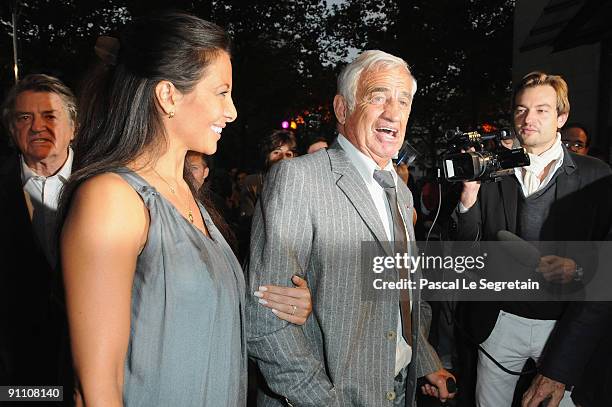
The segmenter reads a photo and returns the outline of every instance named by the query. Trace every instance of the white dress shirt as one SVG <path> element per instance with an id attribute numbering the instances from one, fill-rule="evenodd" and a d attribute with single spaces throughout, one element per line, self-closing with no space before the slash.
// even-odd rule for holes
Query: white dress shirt
<path id="1" fill-rule="evenodd" d="M 374 171 L 382 169 L 372 159 L 364 154 L 342 135 L 338 134 L 338 141 L 341 147 L 344 151 L 363 179 L 372 198 L 384 228 L 389 241 L 393 241 L 392 231 L 390 226 L 391 210 L 383 188 L 373 177 Z M 403 337 L 402 332 L 401 311 L 398 304 L 398 317 L 395 370 L 396 377 L 401 369 L 410 363 L 412 356 L 412 349 Z M 390 171 L 397 187 L 397 181 L 398 177 L 390 159 L 388 163 L 382 170 Z M 406 230 L 406 239 L 410 238 Z M 410 303 L 412 308 L 412 297 Z"/>
<path id="2" fill-rule="evenodd" d="M 23 155 L 21 158 L 21 178 L 25 197 L 28 204 L 33 227 L 43 250 L 51 266 L 54 267 L 57 265 L 57 243 L 56 239 L 57 211 L 59 202 L 59 198 L 62 188 L 70 176 L 72 168 L 73 156 L 73 150 L 69 148 L 68 158 L 64 164 L 57 173 L 51 176 L 47 177 L 39 175 L 26 165 Z"/>
<path id="3" fill-rule="evenodd" d="M 561 134 L 557 131 L 557 137 L 554 146 L 546 152 L 550 151 L 556 146 L 558 151 L 553 155 L 555 156 L 551 161 L 555 162 L 554 164 L 548 172 L 546 177 L 542 181 L 536 191 L 532 192 L 532 194 L 545 188 L 560 167 L 562 166 L 563 162 L 564 153 L 561 144 Z M 514 169 L 515 175 L 518 180 L 524 195 L 526 197 L 530 195 L 527 186 L 525 185 L 524 178 L 525 174 L 524 173 L 523 167 L 515 167 Z"/>

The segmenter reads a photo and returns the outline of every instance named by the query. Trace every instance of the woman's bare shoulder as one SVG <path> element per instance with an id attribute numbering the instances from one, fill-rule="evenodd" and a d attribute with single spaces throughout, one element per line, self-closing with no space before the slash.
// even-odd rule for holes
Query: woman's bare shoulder
<path id="1" fill-rule="evenodd" d="M 148 225 L 148 212 L 144 203 L 136 191 L 118 174 L 109 172 L 96 175 L 83 182 L 75 191 L 66 221 L 68 225 L 75 223 L 79 225 L 85 222 L 90 231 L 113 235 L 136 234 L 140 237 L 146 237 L 146 229 Z"/>

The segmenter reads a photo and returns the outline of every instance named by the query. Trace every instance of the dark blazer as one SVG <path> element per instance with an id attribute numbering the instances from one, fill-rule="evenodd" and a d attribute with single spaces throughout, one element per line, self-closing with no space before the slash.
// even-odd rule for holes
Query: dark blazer
<path id="1" fill-rule="evenodd" d="M 602 376 L 602 369 L 610 371 L 610 342 L 602 343 L 602 339 L 606 338 L 609 342 L 612 325 L 612 302 L 574 302 L 569 304 L 567 309 L 557 328 L 563 335 L 554 336 L 547 345 L 547 351 L 541 362 L 543 375 L 570 386 L 581 384 L 581 378 L 584 377 L 584 385 Z M 601 393 L 608 392 L 612 383 L 608 383 Z M 597 345 L 602 344 L 607 350 L 597 351 Z M 586 368 L 590 361 L 594 364 L 592 369 Z M 605 354 L 609 358 L 604 358 Z"/>
<path id="2" fill-rule="evenodd" d="M 55 298 L 52 288 L 57 281 L 33 230 L 26 204 L 21 181 L 20 161 L 18 155 L 11 155 L 0 159 L 0 260 L 1 264 L 0 271 L 0 385 L 44 385 L 59 384 L 61 334 L 64 328 L 61 308 Z"/>
<path id="3" fill-rule="evenodd" d="M 545 353 L 540 361 L 540 371 L 545 376 L 565 384 L 568 389 L 575 385 L 571 398 L 578 404 L 584 407 L 591 407 L 608 405 L 610 401 L 609 390 L 612 385 L 612 348 L 610 344 L 612 340 L 612 302 L 570 302 L 556 328 L 558 334 L 551 337 Z M 591 184 L 595 191 L 605 191 L 605 179 Z M 570 194 L 565 199 L 572 200 L 574 195 Z M 610 203 L 609 197 L 602 197 L 606 202 Z"/>
<path id="4" fill-rule="evenodd" d="M 555 338 L 542 364 L 542 373 L 546 376 L 569 385 L 575 384 L 572 398 L 575 403 L 583 407 L 595 407 L 604 406 L 610 403 L 609 391 L 612 386 L 612 322 L 612 302 L 596 303 L 571 304 L 578 309 L 572 311 L 572 319 L 564 317 L 559 328 L 563 329 L 564 335 Z M 566 363 L 562 363 L 564 359 L 568 359 Z"/>
<path id="5" fill-rule="evenodd" d="M 612 226 L 612 212 L 609 207 L 612 200 L 612 171 L 608 165 L 595 158 L 573 154 L 564 148 L 564 161 L 556 180 L 556 196 L 548 217 L 544 222 L 541 237 L 541 241 L 596 241 L 607 240 Z M 474 240 L 478 239 L 486 241 L 497 240 L 496 235 L 499 230 L 507 230 L 516 234 L 517 226 L 517 205 L 521 188 L 514 176 L 506 176 L 500 182 L 483 184 L 480 189 L 477 203 L 465 213 L 461 214 L 457 210 L 453 213 L 450 225 L 452 237 L 456 240 Z M 460 312 L 461 321 L 476 343 L 482 343 L 492 331 L 500 309 L 500 303 L 485 303 L 475 304 L 465 303 Z M 582 262 L 577 260 L 578 265 L 588 263 L 587 255 Z"/>

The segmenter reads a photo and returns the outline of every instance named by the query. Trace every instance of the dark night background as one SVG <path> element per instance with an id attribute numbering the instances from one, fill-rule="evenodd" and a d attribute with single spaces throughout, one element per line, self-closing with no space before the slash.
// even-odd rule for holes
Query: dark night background
<path id="1" fill-rule="evenodd" d="M 298 120 L 297 134 L 300 141 L 315 135 L 333 136 L 334 120 L 331 108 L 338 70 L 345 61 L 364 49 L 381 49 L 402 57 L 409 63 L 418 82 L 418 90 L 413 107 L 407 138 L 423 154 L 417 163 L 420 168 L 431 167 L 444 131 L 449 128 L 473 129 L 486 122 L 499 126 L 507 124 L 511 81 L 513 0 L 444 0 L 428 1 L 402 0 L 338 0 L 330 2 L 316 0 L 204 1 L 172 1 L 172 8 L 188 11 L 223 26 L 231 33 L 234 42 L 233 59 L 234 99 L 239 113 L 238 119 L 225 130 L 216 157 L 217 167 L 255 169 L 257 164 L 257 140 L 285 120 Z M 98 35 L 113 35 L 128 19 L 168 6 L 168 2 L 127 0 L 6 0 L 0 7 L 0 97 L 4 95 L 14 81 L 13 70 L 11 12 L 17 10 L 19 76 L 39 72 L 56 75 L 78 92 L 80 80 L 94 59 L 93 48 Z"/>

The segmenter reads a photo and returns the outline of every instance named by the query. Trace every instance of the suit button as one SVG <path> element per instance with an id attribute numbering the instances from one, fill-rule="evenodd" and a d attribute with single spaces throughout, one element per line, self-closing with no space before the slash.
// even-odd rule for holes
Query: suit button
<path id="1" fill-rule="evenodd" d="M 395 340 L 396 338 L 396 332 L 392 330 L 391 330 L 386 333 L 387 340 Z"/>
<path id="2" fill-rule="evenodd" d="M 391 401 L 395 400 L 396 396 L 396 393 L 393 391 L 388 391 L 386 394 L 386 399 L 390 401 Z"/>

